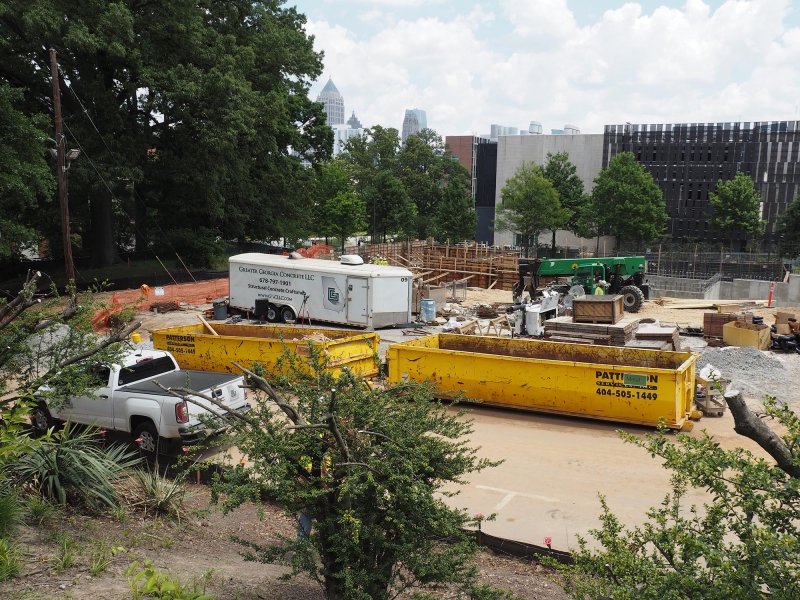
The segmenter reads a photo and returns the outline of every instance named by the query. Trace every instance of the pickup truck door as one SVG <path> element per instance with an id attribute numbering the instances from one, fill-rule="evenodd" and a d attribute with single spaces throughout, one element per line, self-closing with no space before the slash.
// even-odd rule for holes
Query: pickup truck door
<path id="1" fill-rule="evenodd" d="M 100 365 L 89 368 L 94 370 L 94 374 L 99 381 L 106 381 L 105 385 L 97 389 L 94 396 L 79 396 L 71 398 L 72 408 L 68 414 L 73 422 L 88 424 L 93 423 L 101 427 L 109 427 L 111 415 L 109 379 L 110 368 Z M 60 411 L 60 418 L 65 419 L 66 415 L 64 411 Z"/>

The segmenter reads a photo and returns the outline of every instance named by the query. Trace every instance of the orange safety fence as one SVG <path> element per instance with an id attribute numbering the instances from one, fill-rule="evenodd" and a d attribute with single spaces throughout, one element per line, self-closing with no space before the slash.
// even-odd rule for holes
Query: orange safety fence
<path id="1" fill-rule="evenodd" d="M 222 278 L 197 282 L 159 286 L 149 286 L 145 284 L 138 289 L 117 291 L 111 296 L 110 306 L 97 312 L 92 321 L 93 326 L 105 326 L 112 315 L 126 308 L 136 305 L 137 301 L 141 300 L 137 307 L 139 311 L 150 310 L 155 305 L 166 302 L 173 302 L 179 305 L 183 302 L 189 305 L 197 305 L 209 303 L 216 299 L 227 297 L 229 291 L 228 278 Z M 156 289 L 163 290 L 163 295 L 156 295 Z"/>

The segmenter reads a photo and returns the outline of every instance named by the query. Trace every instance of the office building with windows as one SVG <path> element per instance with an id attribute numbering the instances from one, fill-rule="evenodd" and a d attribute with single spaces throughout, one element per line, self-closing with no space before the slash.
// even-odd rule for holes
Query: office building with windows
<path id="1" fill-rule="evenodd" d="M 401 139 L 404 143 L 408 136 L 417 133 L 423 129 L 427 129 L 427 120 L 425 111 L 418 109 L 406 109 L 402 127 Z"/>
<path id="2" fill-rule="evenodd" d="M 325 112 L 327 116 L 327 124 L 331 126 L 345 124 L 345 111 L 343 98 L 336 87 L 331 78 L 330 78 L 317 98 L 316 101 L 323 104 Z"/>
<path id="3" fill-rule="evenodd" d="M 606 168 L 613 157 L 622 152 L 632 152 L 638 161 L 652 176 L 663 192 L 669 218 L 667 233 L 675 240 L 710 242 L 722 241 L 720 232 L 709 225 L 708 219 L 711 209 L 708 195 L 715 192 L 718 181 L 730 181 L 739 171 L 751 177 L 762 198 L 762 217 L 766 222 L 763 242 L 769 247 L 777 243 L 777 218 L 798 195 L 800 184 L 800 121 L 772 121 L 768 122 L 720 123 L 643 124 L 606 125 L 604 135 L 602 167 Z M 748 246 L 746 235 L 737 232 L 733 241 L 733 250 L 742 250 Z"/>

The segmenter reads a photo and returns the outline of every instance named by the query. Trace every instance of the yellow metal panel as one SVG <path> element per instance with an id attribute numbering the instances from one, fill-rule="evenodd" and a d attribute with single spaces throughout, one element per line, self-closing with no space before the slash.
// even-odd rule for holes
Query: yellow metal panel
<path id="1" fill-rule="evenodd" d="M 278 359 L 283 355 L 284 345 L 301 357 L 309 356 L 309 343 L 326 353 L 331 371 L 338 376 L 342 367 L 347 367 L 356 373 L 366 377 L 376 375 L 379 367 L 377 360 L 379 337 L 375 332 L 356 332 L 345 330 L 289 326 L 233 325 L 212 325 L 218 336 L 211 335 L 202 324 L 156 330 L 152 332 L 154 348 L 172 352 L 181 368 L 220 372 L 236 372 L 233 360 L 248 368 L 255 362 L 260 362 L 270 371 L 275 371 Z M 314 341 L 314 337 L 325 341 Z"/>
<path id="2" fill-rule="evenodd" d="M 661 416 L 673 428 L 684 428 L 693 403 L 696 354 L 645 350 L 618 347 L 566 344 L 526 340 L 438 334 L 407 342 L 390 345 L 387 354 L 389 378 L 393 384 L 407 380 L 436 382 L 441 397 L 452 397 L 462 392 L 468 397 L 492 405 L 656 426 Z"/>

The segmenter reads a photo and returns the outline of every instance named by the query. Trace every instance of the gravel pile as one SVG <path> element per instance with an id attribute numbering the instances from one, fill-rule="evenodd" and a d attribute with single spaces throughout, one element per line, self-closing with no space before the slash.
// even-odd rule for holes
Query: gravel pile
<path id="1" fill-rule="evenodd" d="M 784 362 L 753 347 L 728 347 L 724 348 L 707 348 L 698 359 L 696 367 L 698 372 L 707 364 L 711 364 L 722 372 L 724 379 L 731 380 L 730 388 L 741 390 L 745 396 L 760 400 L 767 394 L 774 396 L 782 401 L 790 403 L 800 402 L 800 388 L 797 384 L 800 379 L 800 366 L 796 362 Z"/>

